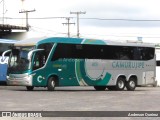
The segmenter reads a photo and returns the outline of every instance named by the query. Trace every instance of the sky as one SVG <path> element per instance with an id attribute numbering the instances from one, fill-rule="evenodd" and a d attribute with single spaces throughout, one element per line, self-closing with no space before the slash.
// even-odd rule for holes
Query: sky
<path id="1" fill-rule="evenodd" d="M 78 17 L 80 17 L 80 26 L 79 30 L 80 32 L 80 36 L 86 38 L 106 39 L 117 41 L 135 41 L 139 38 L 142 38 L 143 42 L 160 43 L 160 0 L 5 0 L 5 12 L 4 17 L 11 18 L 13 19 L 5 19 L 5 24 L 25 25 L 25 14 L 19 13 L 20 10 L 31 10 L 35 9 L 37 11 L 29 13 L 29 24 L 31 27 L 29 32 L 31 36 L 37 35 L 38 36 L 67 36 L 67 26 L 62 24 L 67 22 L 65 18 L 53 18 L 56 17 L 74 17 L 70 19 L 70 23 L 76 23 L 75 25 L 70 25 L 70 31 L 71 37 L 76 37 L 77 32 L 77 20 L 75 14 L 70 14 L 70 12 L 86 12 L 86 14 L 82 14 Z M 0 17 L 2 18 L 3 14 L 3 6 L 1 0 L 0 1 Z M 0 23 L 2 23 L 2 19 L 0 18 Z M 38 19 L 32 19 L 36 17 Z"/>

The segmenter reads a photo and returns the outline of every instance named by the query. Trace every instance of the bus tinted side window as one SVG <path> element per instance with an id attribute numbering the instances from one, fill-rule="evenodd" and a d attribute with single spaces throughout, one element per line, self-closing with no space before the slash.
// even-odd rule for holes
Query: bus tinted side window
<path id="1" fill-rule="evenodd" d="M 119 47 L 119 51 L 118 52 L 120 61 L 121 60 L 129 60 L 133 59 L 132 52 L 132 48 L 127 46 L 121 46 L 123 47 Z"/>
<path id="2" fill-rule="evenodd" d="M 154 58 L 154 48 L 146 47 L 135 47 L 130 46 L 126 47 L 121 47 L 120 51 L 118 52 L 120 55 L 120 59 L 127 60 L 149 60 Z M 122 55 L 123 57 L 124 58 L 121 57 Z"/>
<path id="3" fill-rule="evenodd" d="M 145 60 L 149 60 L 154 58 L 154 49 L 152 48 L 143 48 L 143 52 L 142 50 L 143 54 L 142 59 Z"/>
<path id="4" fill-rule="evenodd" d="M 154 58 L 155 53 L 153 52 L 155 52 L 154 48 L 144 47 L 135 47 L 134 50 L 134 55 L 133 53 L 134 58 L 132 59 L 137 60 L 149 60 Z"/>
<path id="5" fill-rule="evenodd" d="M 117 54 L 119 50 L 119 47 L 115 48 L 117 47 L 108 46 L 104 45 L 94 45 L 78 44 L 58 44 L 55 51 L 53 56 L 51 60 L 53 61 L 56 60 L 65 58 L 74 59 L 118 59 L 119 56 Z"/>
<path id="6" fill-rule="evenodd" d="M 154 48 L 138 47 L 125 46 L 121 46 L 103 45 L 99 45 L 81 44 L 58 44 L 55 51 L 53 56 L 52 57 L 52 61 L 65 58 L 72 59 L 105 59 L 122 60 L 146 60 L 153 59 L 154 55 Z"/>
<path id="7" fill-rule="evenodd" d="M 160 66 L 160 60 L 157 60 L 156 62 L 156 66 Z"/>

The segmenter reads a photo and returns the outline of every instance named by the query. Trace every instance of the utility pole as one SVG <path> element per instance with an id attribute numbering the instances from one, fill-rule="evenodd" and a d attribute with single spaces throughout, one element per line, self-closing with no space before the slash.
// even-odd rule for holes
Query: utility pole
<path id="1" fill-rule="evenodd" d="M 72 24 L 76 24 L 74 23 L 70 23 L 70 17 L 66 17 L 67 23 L 62 23 L 63 25 L 67 25 L 68 27 L 68 37 L 70 37 L 70 25 Z"/>
<path id="2" fill-rule="evenodd" d="M 86 12 L 80 12 L 82 11 L 78 12 L 70 12 L 70 14 L 77 14 L 77 37 L 79 38 L 80 37 L 79 26 L 79 15 L 82 14 L 86 14 Z"/>
<path id="3" fill-rule="evenodd" d="M 28 32 L 29 30 L 28 17 L 28 13 L 31 12 L 35 12 L 37 10 L 33 9 L 35 10 L 22 10 L 18 13 L 26 13 L 26 26 Z"/>
<path id="4" fill-rule="evenodd" d="M 3 0 L 3 26 L 4 24 L 4 13 L 5 15 L 4 10 L 4 6 L 5 2 L 4 4 L 5 1 Z"/>
<path id="5" fill-rule="evenodd" d="M 5 15 L 4 8 L 5 10 L 4 6 L 5 8 L 4 4 L 5 6 L 5 2 L 6 1 L 2 0 L 0 1 L 0 5 L 2 2 L 2 23 L 4 26 L 4 13 Z"/>

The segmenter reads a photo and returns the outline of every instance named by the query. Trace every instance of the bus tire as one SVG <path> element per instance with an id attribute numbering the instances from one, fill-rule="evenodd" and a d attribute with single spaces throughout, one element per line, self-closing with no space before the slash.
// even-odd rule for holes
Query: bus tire
<path id="1" fill-rule="evenodd" d="M 54 91 L 56 84 L 56 78 L 54 77 L 50 77 L 48 80 L 48 86 L 47 84 L 48 91 Z"/>
<path id="2" fill-rule="evenodd" d="M 33 91 L 34 87 L 35 86 L 26 86 L 27 90 L 29 91 Z"/>
<path id="3" fill-rule="evenodd" d="M 94 86 L 95 90 L 100 91 L 104 91 L 106 88 L 106 86 Z"/>
<path id="4" fill-rule="evenodd" d="M 134 91 L 136 87 L 136 78 L 135 80 L 132 76 L 129 80 L 128 82 L 127 80 L 126 87 L 128 91 Z"/>
<path id="5" fill-rule="evenodd" d="M 117 80 L 117 82 L 115 88 L 117 91 L 121 91 L 124 90 L 125 86 L 125 79 L 123 77 L 119 77 Z"/>

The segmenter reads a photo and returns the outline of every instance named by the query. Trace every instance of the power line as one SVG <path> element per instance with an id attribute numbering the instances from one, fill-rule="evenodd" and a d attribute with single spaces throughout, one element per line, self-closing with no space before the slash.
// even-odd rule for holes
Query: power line
<path id="1" fill-rule="evenodd" d="M 46 29 L 41 27 L 33 26 L 31 26 L 32 30 L 38 31 L 42 31 L 44 33 L 49 33 L 62 34 L 67 34 L 59 31 L 55 31 L 50 29 Z M 34 30 L 36 29 L 38 29 L 39 30 Z M 35 28 L 35 29 L 34 29 L 34 28 Z"/>
<path id="2" fill-rule="evenodd" d="M 86 19 L 90 20 L 88 19 L 95 20 L 101 20 L 114 21 L 143 21 L 144 23 L 144 21 L 148 22 L 149 21 L 158 21 L 159 23 L 160 19 L 115 19 L 101 18 L 79 18 L 82 19 Z"/>
<path id="3" fill-rule="evenodd" d="M 127 19 L 113 18 L 91 18 L 93 17 L 89 18 L 91 17 L 85 18 L 81 17 L 83 18 L 79 18 L 80 19 L 93 20 L 97 20 L 112 21 L 130 21 L 145 22 L 145 21 L 148 22 L 160 22 L 160 19 Z M 63 19 L 67 17 L 29 17 L 31 18 L 27 18 L 30 19 Z M 10 17 L 3 17 L 6 19 L 24 19 L 26 18 L 22 18 Z M 72 18 L 76 18 L 78 17 L 69 17 Z"/>
<path id="4" fill-rule="evenodd" d="M 84 37 L 89 35 L 90 37 L 90 35 L 93 36 L 102 36 L 103 38 L 103 36 L 118 37 L 122 37 L 131 38 L 136 37 L 137 38 L 137 35 L 123 35 L 109 34 L 105 35 L 107 34 L 89 34 L 83 33 L 83 35 Z M 67 34 L 59 31 L 55 31 L 50 29 L 46 29 L 41 27 L 33 26 L 30 27 L 38 29 L 38 30 L 33 29 L 33 30 L 38 31 L 40 30 L 41 32 L 49 34 L 51 33 L 54 34 L 52 33 L 57 34 Z M 160 36 L 157 36 L 158 34 L 156 36 L 151 34 L 142 35 L 144 34 L 140 35 L 138 35 L 138 36 L 142 36 L 144 38 L 160 38 Z M 75 37 L 75 35 L 72 35 L 72 37 Z"/>
<path id="5" fill-rule="evenodd" d="M 33 18 L 35 17 L 31 17 L 27 19 L 45 19 L 43 20 L 48 19 L 63 19 L 67 17 L 41 17 Z M 5 19 L 25 19 L 27 18 L 23 18 L 11 17 L 5 17 Z M 69 18 L 73 18 L 75 17 L 71 17 Z M 0 16 L 0 18 L 1 18 L 1 17 Z"/>

